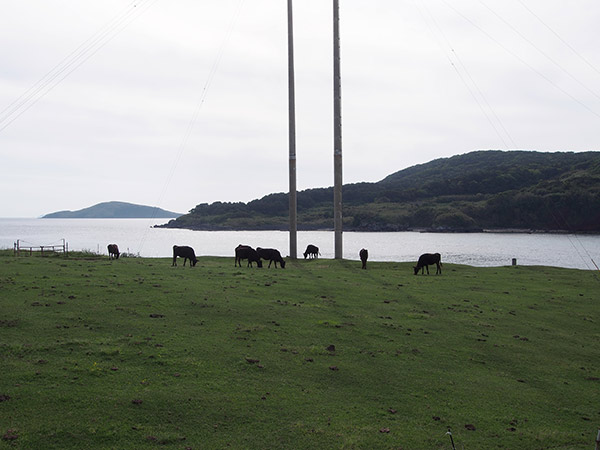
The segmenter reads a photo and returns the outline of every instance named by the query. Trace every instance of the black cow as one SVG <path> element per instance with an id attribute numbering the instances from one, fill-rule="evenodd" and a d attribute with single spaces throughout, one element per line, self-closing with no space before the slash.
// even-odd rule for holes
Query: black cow
<path id="1" fill-rule="evenodd" d="M 320 256 L 319 248 L 314 245 L 310 244 L 309 244 L 306 249 L 306 250 L 303 255 L 304 255 L 304 259 L 309 258 L 309 259 L 313 258 L 317 258 L 319 254 Z"/>
<path id="2" fill-rule="evenodd" d="M 270 268 L 272 262 L 276 263 L 275 264 L 275 268 L 277 268 L 277 263 L 280 263 L 281 268 L 285 268 L 285 261 L 282 257 L 279 251 L 275 249 L 265 249 L 258 247 L 256 250 L 259 256 L 259 257 L 265 260 L 269 260 L 269 264 L 268 267 Z"/>
<path id="3" fill-rule="evenodd" d="M 363 249 L 360 250 L 359 254 L 362 264 L 362 269 L 366 269 L 367 262 L 368 256 L 368 250 L 363 248 Z"/>
<path id="4" fill-rule="evenodd" d="M 262 262 L 256 250 L 249 246 L 240 244 L 236 247 L 235 252 L 235 261 L 234 266 L 238 266 L 238 263 L 241 268 L 241 259 L 248 259 L 248 267 L 253 267 L 252 263 L 255 262 L 257 263 L 257 267 L 262 268 Z"/>
<path id="5" fill-rule="evenodd" d="M 420 256 L 416 266 L 414 266 L 414 274 L 417 275 L 420 269 L 423 275 L 426 268 L 428 276 L 429 272 L 428 266 L 434 264 L 437 266 L 436 275 L 442 273 L 441 268 L 442 265 L 441 260 L 441 255 L 438 253 L 431 254 L 429 253 L 425 253 Z"/>
<path id="6" fill-rule="evenodd" d="M 120 255 L 120 253 L 117 244 L 109 244 L 108 247 L 109 259 L 118 259 Z"/>
<path id="7" fill-rule="evenodd" d="M 197 259 L 194 251 L 192 247 L 186 246 L 181 246 L 173 245 L 173 259 L 172 266 L 177 266 L 176 259 L 178 257 L 184 258 L 183 266 L 185 266 L 186 261 L 189 259 L 190 263 L 190 267 L 195 266 L 198 260 Z"/>

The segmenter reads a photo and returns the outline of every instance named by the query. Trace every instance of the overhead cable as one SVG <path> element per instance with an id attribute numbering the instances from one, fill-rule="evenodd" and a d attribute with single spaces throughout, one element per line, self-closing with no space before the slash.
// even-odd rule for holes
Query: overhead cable
<path id="1" fill-rule="evenodd" d="M 0 113 L 0 133 L 59 84 L 68 76 L 93 56 L 119 34 L 132 22 L 153 5 L 158 0 L 138 0 L 132 2 L 112 19 L 57 64 L 27 90 Z"/>
<path id="2" fill-rule="evenodd" d="M 517 0 L 525 9 L 553 34 L 567 47 L 578 57 L 592 69 L 600 75 L 600 70 L 588 60 L 564 39 L 552 28 L 546 23 L 536 14 L 521 0 Z"/>
<path id="3" fill-rule="evenodd" d="M 516 33 L 519 37 L 525 41 L 562 71 L 569 77 L 597 98 L 600 99 L 600 95 L 599 95 L 576 77 L 567 69 L 561 64 L 541 49 L 534 43 L 523 34 L 523 33 L 501 16 L 494 10 L 490 7 L 480 0 L 480 3 L 506 25 Z"/>
<path id="4" fill-rule="evenodd" d="M 238 4 L 228 28 L 220 45 L 213 63 L 209 71 L 209 73 L 198 100 L 194 111 L 189 121 L 181 141 L 177 149 L 176 154 L 156 204 L 159 208 L 162 203 L 164 197 L 171 183 L 188 142 L 198 118 L 202 107 L 205 102 L 209 89 L 212 84 L 225 51 L 227 44 L 228 44 L 241 11 L 244 0 L 239 0 Z M 138 248 L 138 253 L 140 253 L 147 238 L 148 230 L 142 236 Z"/>
<path id="5" fill-rule="evenodd" d="M 427 26 L 441 49 L 445 54 L 450 64 L 457 74 L 459 78 L 480 109 L 483 114 L 488 121 L 498 137 L 502 142 L 505 148 L 510 147 L 506 141 L 498 128 L 484 107 L 479 98 L 481 98 L 495 119 L 510 141 L 514 149 L 517 146 L 501 120 L 473 78 L 465 65 L 462 61 L 437 22 L 435 18 L 427 6 L 423 5 L 427 11 L 428 15 L 438 32 L 442 37 L 445 42 L 445 46 L 441 41 L 433 30 L 426 17 L 418 5 L 416 5 Z M 458 62 L 462 70 L 467 76 L 477 93 L 471 87 L 453 60 L 453 57 Z M 450 54 L 446 53 L 446 45 L 450 50 Z"/>
<path id="6" fill-rule="evenodd" d="M 522 63 L 565 95 L 594 115 L 600 118 L 600 114 L 591 108 L 585 103 L 561 87 L 548 77 L 534 67 L 525 60 L 519 56 L 496 39 L 490 34 L 458 10 L 446 0 L 441 0 L 458 15 L 473 26 L 508 53 L 518 60 Z"/>

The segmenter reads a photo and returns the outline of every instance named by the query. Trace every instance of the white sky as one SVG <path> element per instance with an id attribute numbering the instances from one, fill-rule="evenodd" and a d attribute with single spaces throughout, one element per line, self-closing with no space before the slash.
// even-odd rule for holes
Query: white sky
<path id="1" fill-rule="evenodd" d="M 287 4 L 286 0 L 102 0 L 22 0 L 3 2 L 0 36 L 0 105 L 1 217 L 34 217 L 60 210 L 74 210 L 113 200 L 156 206 L 185 213 L 199 203 L 219 201 L 247 201 L 288 189 Z M 368 0 L 340 0 L 344 183 L 379 180 L 396 171 L 442 157 L 488 149 L 520 149 L 546 151 L 583 151 L 600 149 L 600 3 L 596 0 Z M 333 185 L 332 0 L 295 0 L 294 9 L 296 88 L 297 170 L 298 190 Z"/>

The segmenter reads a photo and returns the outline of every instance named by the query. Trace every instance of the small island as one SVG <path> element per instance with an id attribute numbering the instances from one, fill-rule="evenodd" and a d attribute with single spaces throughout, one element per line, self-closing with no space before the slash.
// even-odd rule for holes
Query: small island
<path id="1" fill-rule="evenodd" d="M 69 218 L 162 218 L 173 218 L 181 216 L 182 214 L 169 211 L 156 207 L 140 205 L 130 203 L 115 201 L 100 203 L 90 207 L 74 211 L 61 211 L 43 215 L 42 219 Z"/>

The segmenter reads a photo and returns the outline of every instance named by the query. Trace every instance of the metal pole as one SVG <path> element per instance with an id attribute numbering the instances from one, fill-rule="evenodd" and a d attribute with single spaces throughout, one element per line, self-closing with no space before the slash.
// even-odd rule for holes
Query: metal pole
<path id="1" fill-rule="evenodd" d="M 288 82 L 289 104 L 289 202 L 290 254 L 291 259 L 297 259 L 297 197 L 296 174 L 295 109 L 295 93 L 294 70 L 293 37 L 293 25 L 292 0 L 288 0 Z"/>
<path id="2" fill-rule="evenodd" d="M 451 441 L 452 449 L 455 450 L 456 450 L 455 444 L 454 443 L 452 434 L 449 428 L 448 427 L 448 432 L 445 434 L 449 435 Z"/>
<path id="3" fill-rule="evenodd" d="M 339 15 L 339 0 L 333 0 L 334 42 L 334 229 L 335 251 L 335 259 L 341 259 L 343 255 L 342 228 L 342 140 L 341 117 L 341 84 L 340 61 Z"/>

